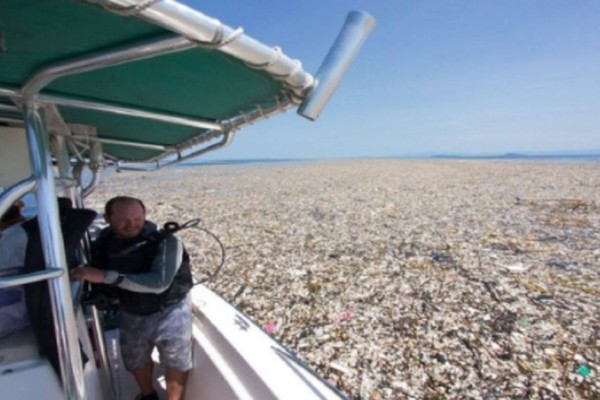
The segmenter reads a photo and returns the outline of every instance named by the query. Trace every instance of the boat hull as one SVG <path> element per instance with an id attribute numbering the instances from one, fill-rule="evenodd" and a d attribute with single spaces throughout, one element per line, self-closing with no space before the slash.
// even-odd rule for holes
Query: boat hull
<path id="1" fill-rule="evenodd" d="M 204 285 L 195 285 L 191 292 L 194 316 L 193 329 L 193 348 L 194 366 L 188 378 L 185 396 L 185 400 L 272 399 L 300 399 L 304 400 L 317 399 L 346 399 L 342 394 L 317 375 L 292 353 L 283 346 L 245 315 Z M 137 394 L 137 387 L 131 375 L 125 371 L 119 355 L 118 330 L 112 330 L 105 333 L 107 348 L 111 362 L 112 373 L 119 388 L 117 398 L 127 399 L 132 398 Z M 164 378 L 164 371 L 160 366 L 157 352 L 153 356 L 155 363 L 155 386 L 161 398 L 166 398 L 166 388 Z"/>

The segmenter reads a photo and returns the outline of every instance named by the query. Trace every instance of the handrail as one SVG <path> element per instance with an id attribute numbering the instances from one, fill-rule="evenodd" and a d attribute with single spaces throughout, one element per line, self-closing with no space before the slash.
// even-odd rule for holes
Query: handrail
<path id="1" fill-rule="evenodd" d="M 36 100 L 42 103 L 48 103 L 56 105 L 74 108 L 86 109 L 146 119 L 192 127 L 203 129 L 222 130 L 221 125 L 217 122 L 187 117 L 166 112 L 157 112 L 149 111 L 133 107 L 122 106 L 100 101 L 90 101 L 71 96 L 44 94 L 36 94 Z M 4 87 L 0 87 L 0 95 L 5 95 L 18 100 L 27 100 L 28 98 L 18 91 Z"/>
<path id="2" fill-rule="evenodd" d="M 4 214 L 14 203 L 25 195 L 31 192 L 36 188 L 37 182 L 33 177 L 30 177 L 17 183 L 8 189 L 0 195 L 0 215 L 4 215 Z"/>
<path id="3" fill-rule="evenodd" d="M 18 286 L 41 281 L 46 280 L 59 278 L 63 275 L 64 271 L 62 268 L 45 268 L 44 270 L 35 272 L 22 274 L 14 275 L 7 277 L 0 277 L 0 288 L 4 288 Z"/>
<path id="4" fill-rule="evenodd" d="M 155 168 L 149 169 L 138 168 L 132 167 L 122 166 L 118 166 L 118 170 L 143 171 L 151 171 L 159 169 L 169 165 L 175 164 L 188 159 L 192 158 L 197 157 L 202 154 L 222 148 L 227 146 L 230 144 L 234 137 L 235 132 L 231 131 L 224 133 L 222 139 L 218 142 L 202 148 L 184 156 L 179 155 L 177 159 L 167 162 L 161 165 L 157 160 Z"/>

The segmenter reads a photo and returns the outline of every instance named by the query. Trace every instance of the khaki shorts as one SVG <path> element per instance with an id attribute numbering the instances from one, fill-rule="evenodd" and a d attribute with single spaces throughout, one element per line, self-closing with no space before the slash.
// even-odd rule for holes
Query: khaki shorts
<path id="1" fill-rule="evenodd" d="M 151 360 L 152 349 L 156 346 L 159 352 L 161 365 L 168 369 L 174 369 L 181 372 L 192 370 L 192 322 L 191 299 L 189 293 L 183 300 L 168 307 L 164 310 L 153 314 L 141 316 L 121 311 L 120 316 L 120 340 L 121 352 L 125 367 L 130 372 L 140 369 Z"/>

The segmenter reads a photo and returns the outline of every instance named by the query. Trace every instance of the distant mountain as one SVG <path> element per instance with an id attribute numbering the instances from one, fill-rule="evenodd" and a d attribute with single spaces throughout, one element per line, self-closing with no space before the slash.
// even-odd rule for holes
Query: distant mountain
<path id="1" fill-rule="evenodd" d="M 545 159 L 568 158 L 587 158 L 594 157 L 592 158 L 600 157 L 600 150 L 595 152 L 584 152 L 580 153 L 570 152 L 564 152 L 537 154 L 515 153 L 508 153 L 493 155 L 467 155 L 445 154 L 432 155 L 430 158 L 439 159 Z"/>

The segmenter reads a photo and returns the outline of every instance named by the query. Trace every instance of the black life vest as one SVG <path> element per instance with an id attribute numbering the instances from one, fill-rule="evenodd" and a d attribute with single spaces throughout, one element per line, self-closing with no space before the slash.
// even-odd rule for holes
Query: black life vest
<path id="1" fill-rule="evenodd" d="M 157 230 L 154 224 L 147 222 L 143 232 L 135 238 L 127 239 L 118 239 L 110 228 L 103 230 L 94 244 L 93 259 L 93 264 L 96 268 L 115 270 L 122 274 L 136 274 L 149 272 L 159 244 L 161 239 L 156 239 Z M 184 249 L 181 263 L 173 281 L 167 289 L 160 293 L 141 293 L 117 288 L 117 293 L 121 309 L 136 315 L 148 315 L 159 311 L 182 300 L 193 286 L 189 255 Z M 141 242 L 147 242 L 124 255 L 124 251 Z"/>

